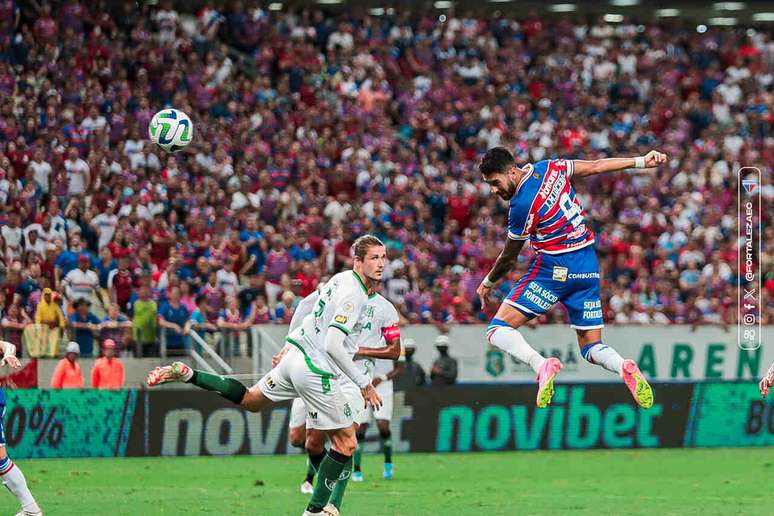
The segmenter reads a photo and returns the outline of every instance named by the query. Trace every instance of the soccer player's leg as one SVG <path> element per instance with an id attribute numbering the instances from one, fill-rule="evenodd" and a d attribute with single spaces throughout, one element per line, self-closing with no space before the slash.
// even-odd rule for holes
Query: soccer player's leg
<path id="1" fill-rule="evenodd" d="M 17 499 L 21 506 L 21 510 L 15 516 L 23 516 L 42 515 L 42 512 L 36 501 L 32 495 L 27 485 L 26 479 L 20 468 L 11 460 L 7 453 L 3 420 L 4 422 L 5 405 L 0 406 L 0 477 L 3 483 L 8 489 Z"/>
<path id="2" fill-rule="evenodd" d="M 356 431 L 357 445 L 356 449 L 353 455 L 353 467 L 352 480 L 355 482 L 362 482 L 364 479 L 361 467 L 363 447 L 364 447 L 366 433 L 373 415 L 373 408 L 369 406 L 359 412 L 355 419 L 355 421 L 358 426 Z"/>
<path id="3" fill-rule="evenodd" d="M 292 380 L 305 404 L 307 411 L 307 439 L 316 432 L 324 432 L 331 441 L 331 446 L 320 462 L 317 471 L 317 477 L 311 499 L 304 514 L 319 514 L 324 510 L 335 514 L 335 508 L 327 507 L 333 491 L 339 480 L 348 480 L 351 474 L 352 464 L 352 455 L 356 447 L 354 418 L 364 405 L 358 389 L 352 383 L 352 389 L 357 390 L 359 401 L 346 396 L 344 384 L 350 380 L 339 379 L 321 370 L 313 371 L 308 369 L 304 371 L 297 370 L 293 372 Z"/>
<path id="4" fill-rule="evenodd" d="M 393 403 L 393 386 L 391 381 L 380 383 L 376 388 L 377 392 L 381 395 L 383 401 L 382 405 L 379 409 L 374 411 L 374 415 L 382 444 L 384 456 L 384 461 L 383 478 L 390 481 L 393 477 L 393 472 L 392 453 L 393 449 L 391 437 L 390 420 L 391 422 Z"/>
<path id="5" fill-rule="evenodd" d="M 540 408 L 546 407 L 551 401 L 553 394 L 553 382 L 563 364 L 555 357 L 545 358 L 532 348 L 518 329 L 533 318 L 546 312 L 551 306 L 557 297 L 550 289 L 550 277 L 541 262 L 548 260 L 538 253 L 525 274 L 517 282 L 498 310 L 487 329 L 487 336 L 489 343 L 505 351 L 515 358 L 531 367 L 536 374 L 538 383 L 538 391 L 535 404 Z"/>
<path id="6" fill-rule="evenodd" d="M 603 342 L 602 331 L 604 324 L 600 294 L 599 271 L 596 256 L 591 249 L 578 251 L 572 261 L 566 262 L 570 271 L 567 275 L 567 284 L 561 295 L 561 302 L 567 309 L 571 327 L 576 330 L 581 354 L 590 364 L 598 365 L 620 376 L 638 404 L 644 408 L 650 408 L 653 403 L 653 391 L 634 360 L 624 360 L 614 348 Z"/>
<path id="7" fill-rule="evenodd" d="M 303 401 L 299 398 L 295 398 L 291 407 L 289 425 L 289 439 L 292 446 L 306 450 L 307 433 L 306 430 L 306 409 Z M 301 494 L 311 494 L 313 490 L 312 484 L 316 470 L 308 456 L 307 461 L 306 476 L 300 487 Z"/>
<path id="8" fill-rule="evenodd" d="M 362 435 L 363 441 L 365 436 L 365 431 L 361 432 L 361 426 L 358 422 L 364 419 L 363 415 L 370 411 L 364 409 L 365 403 L 360 391 L 353 382 L 345 379 L 342 384 L 342 391 L 345 399 L 353 409 L 353 418 L 355 422 L 355 431 L 356 439 L 361 439 L 357 436 Z M 351 459 L 349 465 L 346 465 L 339 478 L 331 494 L 329 504 L 324 508 L 328 514 L 337 515 L 341 509 L 344 495 L 348 482 L 349 478 L 354 478 L 354 472 L 352 471 L 354 460 Z M 353 453 L 353 459 L 359 446 L 356 442 L 356 447 Z"/>

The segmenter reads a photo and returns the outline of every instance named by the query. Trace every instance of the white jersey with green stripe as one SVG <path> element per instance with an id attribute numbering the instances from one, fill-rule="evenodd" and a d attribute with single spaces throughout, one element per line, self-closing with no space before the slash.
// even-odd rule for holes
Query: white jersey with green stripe
<path id="1" fill-rule="evenodd" d="M 387 346 L 383 334 L 383 329 L 399 325 L 399 318 L 398 311 L 391 302 L 378 294 L 369 300 L 366 306 L 366 312 L 363 318 L 363 325 L 357 342 L 358 346 L 370 348 L 381 348 Z M 370 362 L 371 374 L 375 376 L 385 375 L 393 370 L 393 361 L 386 359 L 374 359 L 368 358 L 363 361 Z"/>
<path id="2" fill-rule="evenodd" d="M 377 294 L 368 295 L 367 289 L 357 274 L 352 269 L 335 274 L 328 282 L 318 288 L 318 298 L 312 312 L 306 315 L 300 325 L 289 333 L 288 339 L 301 346 L 309 359 L 319 368 L 337 374 L 338 369 L 329 358 L 324 348 L 327 331 L 342 331 L 349 337 L 344 340 L 345 350 L 353 357 L 358 347 L 358 338 L 365 324 L 366 308 L 369 299 L 376 298 Z"/>

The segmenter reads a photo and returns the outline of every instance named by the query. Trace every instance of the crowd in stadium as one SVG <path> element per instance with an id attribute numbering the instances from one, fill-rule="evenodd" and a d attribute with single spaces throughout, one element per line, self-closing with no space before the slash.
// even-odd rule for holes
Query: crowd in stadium
<path id="1" fill-rule="evenodd" d="M 513 150 L 520 164 L 556 157 L 583 159 L 640 155 L 655 147 L 670 155 L 667 166 L 575 181 L 602 260 L 604 316 L 609 323 L 734 323 L 736 319 L 736 171 L 741 165 L 774 163 L 773 121 L 774 45 L 770 32 L 712 28 L 701 35 L 691 27 L 549 21 L 530 15 L 519 22 L 492 15 L 476 18 L 453 14 L 371 16 L 351 12 L 333 19 L 314 9 L 270 13 L 235 0 L 226 9 L 212 1 L 192 16 L 175 10 L 170 1 L 138 10 L 133 0 L 120 4 L 71 0 L 19 11 L 14 2 L 0 2 L 0 268 L 2 327 L 17 344 L 23 328 L 30 323 L 77 332 L 82 349 L 91 336 L 114 339 L 124 350 L 137 341 L 152 352 L 158 328 L 166 328 L 169 348 L 182 347 L 187 328 L 236 331 L 256 323 L 288 323 L 296 303 L 323 278 L 348 265 L 350 241 L 368 231 L 381 237 L 389 248 L 384 293 L 410 322 L 461 324 L 487 321 L 493 314 L 481 308 L 474 291 L 495 260 L 505 237 L 507 208 L 478 177 L 477 160 L 486 149 L 501 145 Z M 168 155 L 148 142 L 146 129 L 153 113 L 168 105 L 186 112 L 195 123 L 194 142 L 182 152 Z M 763 269 L 774 271 L 772 212 L 764 210 Z M 764 322 L 773 322 L 774 276 L 764 278 Z M 504 296 L 532 258 L 529 249 L 499 291 Z M 565 311 L 556 308 L 537 322 L 564 322 Z M 763 197 L 772 202 L 772 186 L 765 187 Z"/>

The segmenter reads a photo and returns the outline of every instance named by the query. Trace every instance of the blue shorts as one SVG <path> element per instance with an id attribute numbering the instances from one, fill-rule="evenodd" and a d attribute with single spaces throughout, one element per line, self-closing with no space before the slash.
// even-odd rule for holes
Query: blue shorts
<path id="1" fill-rule="evenodd" d="M 600 294 L 600 279 L 599 266 L 593 245 L 578 250 L 555 255 L 542 253 L 536 253 L 526 273 L 517 281 L 504 302 L 515 308 L 530 319 L 545 313 L 557 302 L 563 303 L 568 312 L 571 327 L 575 329 L 595 329 L 604 327 Z"/>

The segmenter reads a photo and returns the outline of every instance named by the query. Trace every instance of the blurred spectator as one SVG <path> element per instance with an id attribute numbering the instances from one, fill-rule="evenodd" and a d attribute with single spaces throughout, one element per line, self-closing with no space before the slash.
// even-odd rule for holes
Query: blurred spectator
<path id="1" fill-rule="evenodd" d="M 65 325 L 64 317 L 59 306 L 54 300 L 54 294 L 50 288 L 44 288 L 42 297 L 37 306 L 35 317 L 35 323 L 45 325 L 52 329 L 64 329 Z"/>
<path id="2" fill-rule="evenodd" d="M 198 332 L 212 332 L 217 331 L 218 327 L 214 324 L 209 322 L 206 315 L 207 308 L 206 305 L 206 298 L 202 295 L 198 295 L 196 298 L 196 308 L 192 313 L 184 328 L 184 333 L 188 334 L 192 329 Z"/>
<path id="3" fill-rule="evenodd" d="M 127 351 L 132 339 L 132 322 L 127 316 L 120 312 L 120 308 L 117 303 L 112 303 L 108 305 L 107 315 L 104 317 L 99 326 L 100 330 L 100 334 L 99 338 L 103 342 L 111 340 L 117 344 L 117 352 L 122 354 Z"/>
<path id="4" fill-rule="evenodd" d="M 4 330 L 3 334 L 5 339 L 15 345 L 17 350 L 17 356 L 22 357 L 24 349 L 22 336 L 25 328 L 32 322 L 24 310 L 19 307 L 19 305 L 14 303 L 9 306 L 2 317 L 0 324 Z"/>
<path id="5" fill-rule="evenodd" d="M 91 357 L 94 355 L 94 337 L 98 336 L 100 319 L 90 311 L 91 304 L 87 299 L 81 298 L 75 301 L 74 307 L 74 311 L 69 317 L 69 325 L 73 332 L 74 340 L 78 343 L 80 351 L 84 356 Z"/>
<path id="6" fill-rule="evenodd" d="M 83 254 L 78 257 L 77 263 L 77 267 L 66 274 L 62 283 L 67 298 L 72 302 L 82 299 L 87 299 L 91 305 L 98 301 L 97 292 L 99 285 L 99 279 L 96 273 L 90 269 L 90 259 L 88 255 Z"/>
<path id="7" fill-rule="evenodd" d="M 158 356 L 159 352 L 159 345 L 157 341 L 157 304 L 151 297 L 150 287 L 144 285 L 139 288 L 138 298 L 132 306 L 133 318 L 133 338 L 138 344 L 140 348 L 142 356 Z"/>
<path id="8" fill-rule="evenodd" d="M 281 302 L 275 309 L 275 320 L 281 324 L 289 324 L 295 310 L 296 304 L 296 297 L 291 291 L 287 291 L 282 294 Z"/>
<path id="9" fill-rule="evenodd" d="M 413 339 L 405 339 L 404 345 L 405 353 L 405 359 L 404 370 L 402 374 L 395 378 L 395 390 L 408 390 L 418 386 L 422 386 L 426 385 L 426 375 L 421 365 L 414 361 L 413 358 L 416 348 L 415 344 Z"/>
<path id="10" fill-rule="evenodd" d="M 91 383 L 93 388 L 102 389 L 122 389 L 125 377 L 124 370 L 124 365 L 116 355 L 116 343 L 111 339 L 106 339 L 103 343 L 103 356 L 96 360 L 92 370 Z"/>
<path id="11" fill-rule="evenodd" d="M 189 319 L 190 314 L 187 308 L 180 303 L 180 289 L 177 287 L 170 287 L 168 303 L 163 304 L 158 314 L 158 325 L 165 330 L 167 351 L 180 352 L 186 348 L 185 335 L 185 327 L 186 323 Z"/>
<path id="12" fill-rule="evenodd" d="M 67 344 L 65 357 L 59 361 L 54 371 L 51 381 L 51 388 L 55 389 L 84 388 L 84 380 L 80 365 L 77 361 L 80 353 L 79 345 L 75 342 L 70 342 Z"/>
<path id="13" fill-rule="evenodd" d="M 435 346 L 439 353 L 439 357 L 434 362 L 431 369 L 430 377 L 432 385 L 452 385 L 456 383 L 458 369 L 457 360 L 448 355 L 449 336 L 441 334 L 436 339 Z"/>

